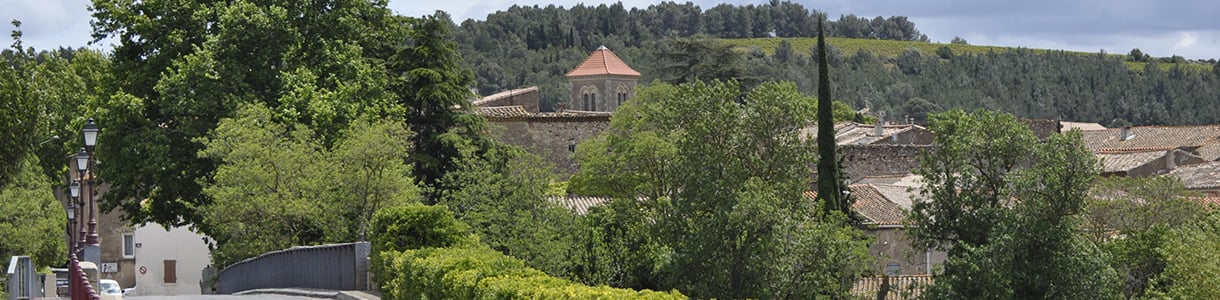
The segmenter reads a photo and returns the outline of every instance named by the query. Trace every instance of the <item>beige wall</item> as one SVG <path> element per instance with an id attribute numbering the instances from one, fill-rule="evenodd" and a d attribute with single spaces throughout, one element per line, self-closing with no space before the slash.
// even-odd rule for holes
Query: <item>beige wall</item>
<path id="1" fill-rule="evenodd" d="M 134 229 L 134 242 L 139 244 L 135 249 L 134 261 L 136 288 L 133 293 L 140 296 L 157 295 L 194 295 L 201 294 L 200 282 L 203 269 L 210 264 L 210 252 L 204 241 L 205 236 L 191 231 L 185 227 L 175 227 L 168 230 L 157 224 L 150 224 Z M 165 283 L 165 260 L 175 260 L 176 283 Z M 138 272 L 141 267 L 145 269 L 145 273 Z"/>
<path id="2" fill-rule="evenodd" d="M 869 249 L 871 255 L 877 258 L 873 269 L 879 274 L 885 274 L 888 264 L 897 263 L 901 269 L 896 275 L 927 275 L 931 271 L 937 270 L 944 262 L 947 255 L 942 251 L 923 251 L 912 246 L 912 242 L 900 228 L 879 228 L 866 231 L 876 239 Z"/>

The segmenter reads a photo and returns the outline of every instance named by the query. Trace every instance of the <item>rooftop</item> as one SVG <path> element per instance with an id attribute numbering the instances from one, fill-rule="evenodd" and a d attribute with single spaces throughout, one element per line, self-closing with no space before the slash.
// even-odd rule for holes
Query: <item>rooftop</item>
<path id="1" fill-rule="evenodd" d="M 1203 126 L 1151 126 L 1129 127 L 1124 137 L 1120 137 L 1123 133 L 1124 128 L 1116 128 L 1088 131 L 1083 132 L 1085 144 L 1096 153 L 1115 153 L 1161 151 L 1176 149 L 1183 149 L 1194 153 L 1209 161 L 1215 161 L 1220 158 L 1220 125 L 1205 125 Z"/>
<path id="2" fill-rule="evenodd" d="M 1188 189 L 1199 190 L 1220 189 L 1220 162 L 1211 162 L 1180 167 L 1170 172 L 1169 174 L 1178 178 Z"/>
<path id="3" fill-rule="evenodd" d="M 876 131 L 876 125 L 852 122 L 840 122 L 835 124 L 835 138 L 836 144 L 842 145 L 855 144 L 871 144 L 889 137 L 911 131 L 921 130 L 926 132 L 926 128 L 918 125 L 908 124 L 891 124 L 883 125 L 881 134 L 879 136 Z M 815 140 L 817 136 L 817 125 L 812 123 L 801 129 L 801 135 Z"/>
<path id="4" fill-rule="evenodd" d="M 575 111 L 547 112 L 532 113 L 528 111 L 521 105 L 513 105 L 511 106 L 477 107 L 473 110 L 474 114 L 482 116 L 490 120 L 495 121 L 526 120 L 524 119 L 537 120 L 561 120 L 584 119 L 601 119 L 608 120 L 612 113 L 608 112 Z"/>
<path id="5" fill-rule="evenodd" d="M 527 88 L 516 89 L 505 91 L 483 97 L 478 100 L 471 102 L 475 106 L 485 106 L 490 103 L 494 103 L 495 101 L 504 99 L 519 95 L 538 92 L 539 88 L 537 86 L 525 87 Z"/>
<path id="6" fill-rule="evenodd" d="M 568 77 L 583 76 L 610 75 L 641 76 L 639 72 L 633 69 L 624 62 L 616 55 L 605 46 L 601 46 L 590 54 L 588 58 L 574 69 L 565 75 Z"/>

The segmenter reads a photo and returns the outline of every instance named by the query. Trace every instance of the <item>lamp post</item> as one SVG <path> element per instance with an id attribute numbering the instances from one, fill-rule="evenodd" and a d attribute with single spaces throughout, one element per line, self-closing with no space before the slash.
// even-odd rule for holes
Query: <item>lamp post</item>
<path id="1" fill-rule="evenodd" d="M 79 180 L 73 180 L 69 187 L 70 195 L 70 199 L 67 205 L 68 223 L 69 253 L 73 253 L 75 249 L 75 245 L 76 241 L 74 231 L 77 227 L 75 215 L 76 207 L 79 203 L 80 191 L 80 184 Z"/>
<path id="2" fill-rule="evenodd" d="M 88 173 L 88 166 L 89 156 L 85 149 L 83 147 L 75 156 L 78 173 L 78 181 L 82 187 L 82 188 L 90 183 L 90 179 L 87 177 Z M 91 211 L 86 210 L 85 204 L 87 200 L 85 196 L 82 195 L 79 199 L 82 210 L 81 214 L 80 223 L 78 226 L 79 231 L 79 235 L 77 236 L 78 248 L 82 249 L 86 244 L 86 237 L 87 233 L 85 224 L 86 214 L 91 214 Z"/>
<path id="3" fill-rule="evenodd" d="M 83 127 L 83 133 L 86 153 L 86 181 L 89 186 L 89 213 L 88 234 L 85 241 L 89 245 L 98 245 L 98 236 L 96 230 L 96 201 L 95 196 L 96 190 L 96 182 L 94 179 L 94 167 L 95 169 L 94 149 L 99 131 L 100 131 L 91 117 Z M 78 153 L 78 164 L 81 158 Z"/>

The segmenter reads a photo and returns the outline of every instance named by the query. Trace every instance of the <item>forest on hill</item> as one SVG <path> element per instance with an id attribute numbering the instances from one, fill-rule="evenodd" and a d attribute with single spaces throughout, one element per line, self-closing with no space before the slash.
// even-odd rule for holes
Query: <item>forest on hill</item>
<path id="1" fill-rule="evenodd" d="M 995 109 L 1022 117 L 1094 122 L 1106 125 L 1179 125 L 1220 123 L 1220 108 L 1210 104 L 1220 98 L 1220 63 L 1209 61 L 1186 62 L 1179 57 L 1153 59 L 1135 49 L 1127 54 L 1086 53 L 1038 49 L 972 46 L 957 38 L 953 44 L 933 44 L 904 16 L 870 18 L 847 15 L 828 21 L 831 75 L 836 99 L 897 122 L 910 118 L 922 124 L 927 113 L 952 109 Z M 598 46 L 605 45 L 643 74 L 641 83 L 661 82 L 680 83 L 695 79 L 738 79 L 747 85 L 762 78 L 793 81 L 804 94 L 814 94 L 816 69 L 809 46 L 817 18 L 829 16 L 797 3 L 773 1 L 768 4 L 736 6 L 726 3 L 705 10 L 695 4 L 666 2 L 644 8 L 626 8 L 621 5 L 559 7 L 516 6 L 488 15 L 486 20 L 466 20 L 456 25 L 453 35 L 466 62 L 475 73 L 479 94 L 486 95 L 504 90 L 539 85 L 545 107 L 563 107 L 569 94 L 565 75 Z"/>

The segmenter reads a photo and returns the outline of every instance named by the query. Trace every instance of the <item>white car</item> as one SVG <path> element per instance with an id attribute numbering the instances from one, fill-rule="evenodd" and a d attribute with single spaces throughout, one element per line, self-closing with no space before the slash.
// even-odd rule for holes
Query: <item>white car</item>
<path id="1" fill-rule="evenodd" d="M 99 296 L 103 299 L 114 299 L 121 300 L 123 296 L 123 292 L 118 282 L 114 280 L 110 279 L 100 279 L 99 282 L 99 287 L 97 288 Z"/>

